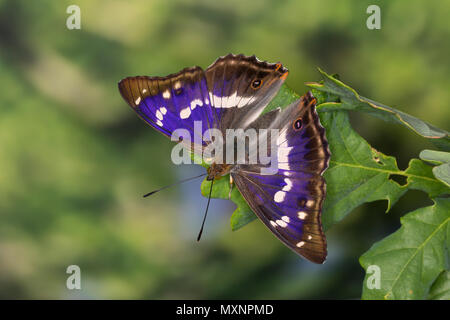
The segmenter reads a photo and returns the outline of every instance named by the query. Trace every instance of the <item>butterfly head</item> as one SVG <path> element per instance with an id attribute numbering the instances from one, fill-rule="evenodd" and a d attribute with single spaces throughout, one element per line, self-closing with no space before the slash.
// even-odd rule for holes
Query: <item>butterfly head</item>
<path id="1" fill-rule="evenodd" d="M 210 167 L 207 170 L 208 175 L 207 176 L 207 180 L 209 181 L 213 180 L 217 180 L 219 179 L 226 174 L 230 172 L 231 166 L 232 165 L 224 164 L 220 164 L 212 163 Z"/>

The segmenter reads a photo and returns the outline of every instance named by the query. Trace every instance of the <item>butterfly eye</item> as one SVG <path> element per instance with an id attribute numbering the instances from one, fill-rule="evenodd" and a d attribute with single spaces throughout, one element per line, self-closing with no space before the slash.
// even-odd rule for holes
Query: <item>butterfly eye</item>
<path id="1" fill-rule="evenodd" d="M 302 120 L 303 119 L 299 118 L 295 120 L 293 124 L 293 127 L 295 131 L 297 131 L 301 129 L 303 125 Z"/>
<path id="2" fill-rule="evenodd" d="M 256 79 L 255 81 L 254 79 L 251 85 L 252 88 L 255 89 L 259 89 L 261 86 L 263 82 L 264 81 L 260 79 Z"/>

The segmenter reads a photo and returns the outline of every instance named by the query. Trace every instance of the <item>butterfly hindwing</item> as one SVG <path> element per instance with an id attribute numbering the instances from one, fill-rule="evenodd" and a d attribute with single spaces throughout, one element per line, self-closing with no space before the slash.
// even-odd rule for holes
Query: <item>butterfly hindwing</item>
<path id="1" fill-rule="evenodd" d="M 271 176 L 270 181 L 266 181 L 269 176 L 262 176 L 248 174 L 233 176 L 235 183 L 246 199 L 252 209 L 268 228 L 284 243 L 293 250 L 308 259 L 316 263 L 322 263 L 326 257 L 326 242 L 325 237 L 322 231 L 320 217 L 320 205 L 321 199 L 316 197 L 313 192 L 307 190 L 308 186 L 311 182 L 313 183 L 324 184 L 323 179 L 319 178 L 303 177 L 288 177 L 280 175 L 275 176 Z"/>
<path id="2" fill-rule="evenodd" d="M 330 154 L 323 127 L 320 124 L 318 116 L 315 110 L 315 100 L 309 92 L 299 101 L 286 108 L 273 122 L 271 127 L 281 129 L 278 141 L 278 173 L 271 175 L 262 175 L 258 165 L 246 165 L 238 166 L 231 172 L 236 185 L 252 209 L 268 228 L 287 246 L 304 257 L 316 263 L 322 263 L 326 257 L 326 239 L 322 230 L 321 217 L 322 204 L 325 196 L 326 186 L 322 174 L 327 167 Z"/>

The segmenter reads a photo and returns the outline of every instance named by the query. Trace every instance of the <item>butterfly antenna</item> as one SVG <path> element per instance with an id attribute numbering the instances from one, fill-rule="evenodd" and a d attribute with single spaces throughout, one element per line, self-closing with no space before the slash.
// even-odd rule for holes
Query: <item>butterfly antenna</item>
<path id="1" fill-rule="evenodd" d="M 183 183 L 200 177 L 207 175 L 207 173 L 206 173 L 196 176 L 181 180 L 174 183 L 158 189 L 148 193 L 144 195 L 143 196 L 143 197 L 147 197 L 160 191 L 170 187 L 174 185 Z"/>
<path id="2" fill-rule="evenodd" d="M 211 183 L 209 195 L 206 209 L 203 220 L 200 231 L 199 232 L 197 239 L 197 241 L 200 241 L 202 234 L 203 230 L 207 215 L 210 202 L 212 190 L 213 188 L 213 184 L 214 180 L 212 180 Z"/>

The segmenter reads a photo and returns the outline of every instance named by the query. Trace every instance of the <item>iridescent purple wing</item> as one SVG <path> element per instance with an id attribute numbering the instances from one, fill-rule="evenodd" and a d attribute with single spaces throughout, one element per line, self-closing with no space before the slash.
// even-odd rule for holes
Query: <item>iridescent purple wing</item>
<path id="1" fill-rule="evenodd" d="M 236 55 L 230 54 L 226 56 L 218 58 L 211 66 L 206 69 L 205 74 L 207 82 L 210 100 L 214 110 L 214 114 L 220 125 L 219 129 L 224 133 L 226 129 L 237 128 L 241 128 L 245 129 L 249 124 L 259 117 L 263 110 L 277 93 L 286 78 L 288 74 L 288 70 L 279 63 L 273 64 L 261 61 L 254 56 L 249 57 L 242 55 Z"/>
<path id="2" fill-rule="evenodd" d="M 174 130 L 179 129 L 186 129 L 190 134 L 191 139 L 194 140 L 194 132 L 200 138 L 208 128 L 219 127 L 211 109 L 206 79 L 203 70 L 199 67 L 193 67 L 184 69 L 178 73 L 163 77 L 153 77 L 141 76 L 124 78 L 119 84 L 119 90 L 123 97 L 137 114 L 155 129 L 170 137 Z M 199 121 L 201 132 L 194 130 L 195 126 L 195 121 Z M 205 142 L 199 139 L 204 147 Z"/>
<path id="3" fill-rule="evenodd" d="M 239 165 L 234 167 L 231 173 L 237 187 L 251 208 L 267 227 L 286 245 L 297 253 L 315 263 L 324 263 L 327 253 L 325 236 L 322 230 L 321 217 L 321 212 L 326 190 L 326 186 L 322 174 L 328 166 L 330 155 L 324 129 L 320 124 L 318 116 L 315 110 L 315 98 L 309 93 L 278 114 L 274 113 L 275 118 L 269 128 L 279 128 L 280 134 L 277 142 L 278 148 L 278 173 L 271 175 L 261 175 L 261 165 Z"/>

